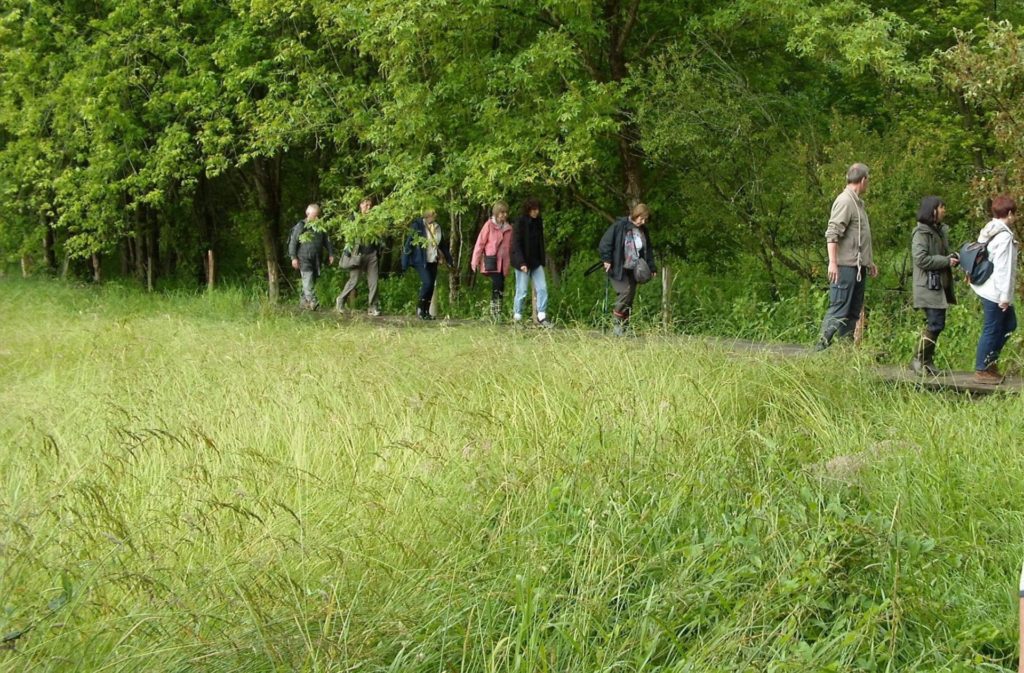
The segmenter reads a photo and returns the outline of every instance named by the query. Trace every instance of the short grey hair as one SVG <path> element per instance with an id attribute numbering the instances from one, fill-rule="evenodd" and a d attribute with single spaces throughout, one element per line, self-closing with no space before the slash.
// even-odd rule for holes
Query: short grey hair
<path id="1" fill-rule="evenodd" d="M 315 203 L 311 203 L 305 208 L 305 213 L 309 214 L 311 210 L 312 211 L 316 211 L 318 215 L 321 213 L 321 209 L 319 205 Z"/>
<path id="2" fill-rule="evenodd" d="M 865 178 L 869 176 L 869 170 L 868 166 L 862 163 L 855 163 L 847 170 L 846 177 L 847 184 L 853 184 L 861 182 Z"/>

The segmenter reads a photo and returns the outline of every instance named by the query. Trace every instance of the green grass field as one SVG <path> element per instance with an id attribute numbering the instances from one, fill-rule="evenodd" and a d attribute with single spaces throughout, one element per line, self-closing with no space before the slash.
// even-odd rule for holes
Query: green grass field
<path id="1" fill-rule="evenodd" d="M 1024 463 L 1021 397 L 964 398 L 889 387 L 872 379 L 869 357 L 841 349 L 797 360 L 722 351 L 698 342 L 656 337 L 617 341 L 571 330 L 518 332 L 479 325 L 384 326 L 297 316 L 249 303 L 241 292 L 152 297 L 114 285 L 98 289 L 6 280 L 0 289 L 0 671 L 409 671 L 413 672 L 838 671 L 989 671 L 1016 669 L 1016 587 L 1024 549 Z"/>

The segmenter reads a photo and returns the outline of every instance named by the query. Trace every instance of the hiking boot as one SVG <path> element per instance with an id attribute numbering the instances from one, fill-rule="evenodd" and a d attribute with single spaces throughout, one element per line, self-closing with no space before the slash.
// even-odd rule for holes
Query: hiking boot
<path id="1" fill-rule="evenodd" d="M 987 370 L 976 370 L 972 380 L 976 383 L 987 385 L 998 385 L 1002 383 L 1004 378 L 992 364 Z"/>
<path id="2" fill-rule="evenodd" d="M 923 361 L 916 357 L 911 361 L 911 368 L 916 374 L 924 376 L 925 375 L 934 377 L 942 375 L 942 372 L 931 363 Z"/>
<path id="3" fill-rule="evenodd" d="M 911 367 L 914 372 L 920 375 L 938 376 L 941 372 L 934 366 L 934 356 L 936 348 L 937 339 L 937 335 L 925 329 L 922 333 L 915 356 L 911 363 Z"/>

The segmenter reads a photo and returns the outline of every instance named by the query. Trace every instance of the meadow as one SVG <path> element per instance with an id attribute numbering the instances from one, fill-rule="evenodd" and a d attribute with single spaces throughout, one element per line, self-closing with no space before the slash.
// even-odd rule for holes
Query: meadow
<path id="1" fill-rule="evenodd" d="M 1024 553 L 1024 462 L 1020 396 L 965 397 L 887 386 L 873 376 L 874 352 L 842 348 L 803 358 L 731 352 L 704 340 L 647 333 L 639 339 L 612 340 L 588 330 L 517 330 L 480 323 L 405 325 L 298 315 L 263 305 L 239 290 L 149 295 L 120 286 L 87 287 L 7 279 L 0 285 L 0 671 L 128 671 L 595 672 L 972 671 L 1016 670 L 1017 582 Z"/>

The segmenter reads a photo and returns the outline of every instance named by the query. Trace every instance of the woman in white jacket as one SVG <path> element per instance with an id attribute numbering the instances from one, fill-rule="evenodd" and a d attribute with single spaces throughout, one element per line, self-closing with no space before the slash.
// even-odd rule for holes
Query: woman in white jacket
<path id="1" fill-rule="evenodd" d="M 984 323 L 976 354 L 975 379 L 978 383 L 997 384 L 1003 381 L 997 367 L 999 355 L 1010 335 L 1017 327 L 1014 305 L 1014 289 L 1016 284 L 1018 245 L 1011 227 L 1015 220 L 1016 204 L 1010 196 L 1000 195 L 993 200 L 991 209 L 993 218 L 982 230 L 978 238 L 979 242 L 988 244 L 988 254 L 993 266 L 993 273 L 985 282 L 972 288 L 981 299 L 984 315 Z"/>

